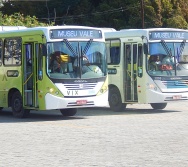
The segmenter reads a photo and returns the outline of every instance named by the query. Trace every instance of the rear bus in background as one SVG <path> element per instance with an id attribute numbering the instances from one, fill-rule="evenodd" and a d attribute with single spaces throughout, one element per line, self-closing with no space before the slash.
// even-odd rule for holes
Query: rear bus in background
<path id="1" fill-rule="evenodd" d="M 109 84 L 109 104 L 111 109 L 115 111 L 121 111 L 125 108 L 127 104 L 150 104 L 153 109 L 164 109 L 168 102 L 184 101 L 188 99 L 188 31 L 182 29 L 162 28 L 154 28 L 152 29 L 133 29 L 110 32 L 106 32 L 105 35 L 107 50 L 107 56 Z"/>
<path id="2" fill-rule="evenodd" d="M 0 32 L 0 110 L 7 107 L 11 107 L 14 116 L 20 118 L 27 117 L 31 110 L 50 110 L 59 109 L 64 116 L 72 116 L 76 114 L 77 108 L 94 107 L 104 107 L 108 105 L 108 86 L 107 69 L 106 56 L 105 41 L 103 32 L 98 28 L 79 26 L 53 26 L 51 27 L 46 27 L 26 28 L 21 30 L 5 31 Z"/>

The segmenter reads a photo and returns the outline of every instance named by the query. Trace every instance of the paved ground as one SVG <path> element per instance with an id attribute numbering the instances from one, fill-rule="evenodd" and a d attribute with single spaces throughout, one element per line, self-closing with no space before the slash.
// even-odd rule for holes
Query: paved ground
<path id="1" fill-rule="evenodd" d="M 165 110 L 162 111 L 152 110 L 150 105 L 127 105 L 127 111 L 119 113 L 114 113 L 107 108 L 93 109 L 80 109 L 76 116 L 69 118 L 63 118 L 59 111 L 49 112 L 32 112 L 29 119 L 18 119 L 13 117 L 9 111 L 5 110 L 0 114 L 0 167 L 88 167 L 188 167 L 188 102 L 177 102 L 175 103 L 169 103 Z"/>

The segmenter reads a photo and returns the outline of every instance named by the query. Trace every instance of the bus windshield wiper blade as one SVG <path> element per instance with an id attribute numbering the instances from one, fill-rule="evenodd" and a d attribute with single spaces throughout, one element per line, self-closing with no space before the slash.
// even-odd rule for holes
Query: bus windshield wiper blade
<path id="1" fill-rule="evenodd" d="M 77 55 L 75 51 L 70 43 L 67 39 L 64 39 L 64 41 L 69 50 L 71 51 L 74 56 L 78 56 Z"/>
<path id="2" fill-rule="evenodd" d="M 82 55 L 85 55 L 90 47 L 93 40 L 94 39 L 90 39 L 87 43 L 82 53 Z"/>
<path id="3" fill-rule="evenodd" d="M 165 41 L 163 40 L 161 40 L 161 43 L 164 49 L 167 54 L 167 55 L 171 57 L 172 55 L 172 54 Z"/>
<path id="4" fill-rule="evenodd" d="M 179 50 L 178 58 L 179 57 L 181 56 L 184 49 L 186 40 L 183 40 L 180 45 Z"/>

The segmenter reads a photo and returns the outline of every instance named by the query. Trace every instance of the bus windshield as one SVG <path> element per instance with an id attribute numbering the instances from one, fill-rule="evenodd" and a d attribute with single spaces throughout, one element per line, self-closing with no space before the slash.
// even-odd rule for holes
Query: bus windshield
<path id="1" fill-rule="evenodd" d="M 93 41 L 91 38 L 89 41 L 69 41 L 66 39 L 60 42 L 51 42 L 47 44 L 48 53 L 47 56 L 47 72 L 50 78 L 61 79 L 67 79 L 72 78 L 70 79 L 79 78 L 85 79 L 90 78 L 96 78 L 100 77 L 105 76 L 107 72 L 106 67 L 106 58 L 105 43 Z"/>
<path id="2" fill-rule="evenodd" d="M 188 43 L 184 42 L 186 41 L 178 42 L 171 42 L 159 41 L 161 42 L 150 43 L 149 46 L 149 54 L 147 58 L 147 70 L 150 76 L 187 76 L 188 74 L 188 64 L 187 66 L 188 60 Z"/>

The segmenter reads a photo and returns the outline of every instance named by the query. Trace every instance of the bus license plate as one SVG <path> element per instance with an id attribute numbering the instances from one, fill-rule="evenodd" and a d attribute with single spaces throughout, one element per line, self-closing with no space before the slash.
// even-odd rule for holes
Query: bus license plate
<path id="1" fill-rule="evenodd" d="M 175 101 L 177 99 L 181 99 L 182 96 L 180 95 L 174 95 L 173 98 Z"/>
<path id="2" fill-rule="evenodd" d="M 83 105 L 87 103 L 87 100 L 78 100 L 76 101 L 77 105 Z"/>

